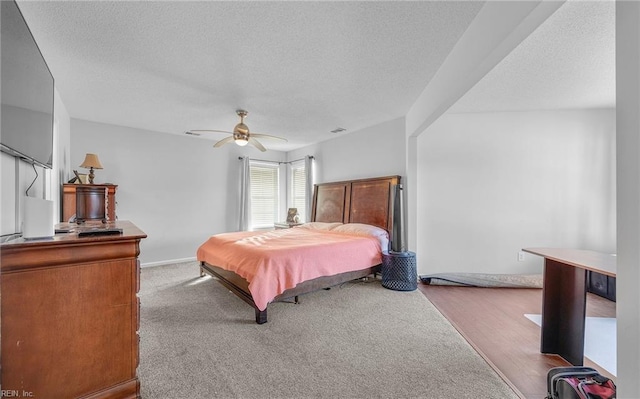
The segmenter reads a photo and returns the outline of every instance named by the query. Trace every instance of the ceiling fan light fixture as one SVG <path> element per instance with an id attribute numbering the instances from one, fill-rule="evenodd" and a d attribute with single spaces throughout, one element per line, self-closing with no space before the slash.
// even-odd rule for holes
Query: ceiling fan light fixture
<path id="1" fill-rule="evenodd" d="M 283 138 L 266 134 L 256 133 L 250 133 L 248 126 L 244 122 L 244 118 L 247 114 L 247 110 L 237 110 L 236 113 L 240 118 L 240 122 L 234 128 L 232 132 L 224 130 L 193 130 L 188 132 L 188 134 L 200 132 L 210 132 L 231 134 L 233 135 L 218 141 L 214 144 L 214 148 L 217 148 L 229 143 L 234 142 L 239 146 L 245 146 L 250 144 L 265 153 L 266 149 L 255 137 L 261 138 L 278 139 L 286 142 L 287 140 Z"/>
<path id="2" fill-rule="evenodd" d="M 244 134 L 248 134 L 249 133 L 249 129 L 247 125 L 243 123 L 238 123 L 234 128 L 234 133 Z"/>
<path id="3" fill-rule="evenodd" d="M 239 139 L 235 139 L 235 143 L 239 146 L 246 146 L 248 144 L 248 140 L 243 138 L 237 138 Z"/>
<path id="4" fill-rule="evenodd" d="M 233 137 L 236 144 L 240 146 L 245 146 L 248 144 L 249 140 L 249 134 L 237 130 L 237 129 L 238 128 L 234 129 Z"/>

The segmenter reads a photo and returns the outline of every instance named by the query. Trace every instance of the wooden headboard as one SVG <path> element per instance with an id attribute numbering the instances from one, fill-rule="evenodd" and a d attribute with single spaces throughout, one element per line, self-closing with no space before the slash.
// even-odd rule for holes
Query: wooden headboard
<path id="1" fill-rule="evenodd" d="M 311 220 L 319 222 L 365 223 L 383 228 L 389 232 L 392 228 L 392 208 L 391 194 L 393 185 L 400 184 L 400 176 L 389 176 L 385 177 L 363 179 L 319 184 L 314 185 L 314 193 Z"/>

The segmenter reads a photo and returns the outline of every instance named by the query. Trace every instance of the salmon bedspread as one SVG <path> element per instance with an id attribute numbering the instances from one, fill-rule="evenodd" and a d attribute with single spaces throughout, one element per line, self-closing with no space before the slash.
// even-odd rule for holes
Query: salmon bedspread
<path id="1" fill-rule="evenodd" d="M 197 260 L 234 272 L 248 281 L 250 291 L 256 306 L 261 311 L 266 309 L 268 304 L 278 295 L 302 282 L 320 277 L 335 275 L 341 273 L 365 269 L 381 263 L 381 245 L 378 238 L 337 232 L 293 228 L 261 232 L 239 232 L 218 234 L 211 237 L 197 249 Z"/>

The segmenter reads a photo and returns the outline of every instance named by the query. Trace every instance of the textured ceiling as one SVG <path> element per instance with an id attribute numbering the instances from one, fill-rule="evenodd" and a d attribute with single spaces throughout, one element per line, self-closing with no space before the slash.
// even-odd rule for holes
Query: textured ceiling
<path id="1" fill-rule="evenodd" d="M 252 131 L 287 137 L 288 143 L 264 140 L 266 148 L 288 150 L 335 137 L 330 131 L 337 127 L 356 130 L 405 115 L 483 5 L 481 1 L 367 2 L 253 2 L 129 1 L 45 2 L 17 1 L 56 79 L 56 84 L 71 117 L 180 135 L 191 129 L 231 129 L 237 122 L 235 110 L 242 107 L 250 112 L 246 122 Z M 591 104 L 607 102 L 584 88 L 570 96 L 572 101 L 552 101 L 549 95 L 561 97 L 570 85 L 585 83 L 577 77 L 586 66 L 593 69 L 584 76 L 601 78 L 600 85 L 612 91 L 612 7 L 601 16 L 600 1 L 586 6 L 562 7 L 547 22 L 462 99 L 456 109 L 461 112 L 512 106 L 519 100 L 518 109 L 562 105 L 570 108 L 574 100 Z M 585 44 L 597 43 L 590 53 Z M 600 45 L 608 47 L 602 57 Z M 593 94 L 592 99 L 583 99 L 584 94 Z M 212 135 L 213 140 L 226 136 Z M 540 95 L 546 97 L 541 106 Z"/>
<path id="2" fill-rule="evenodd" d="M 516 111 L 522 110 L 543 109 L 599 108 L 615 107 L 615 1 L 569 1 L 564 4 L 453 106 L 450 112 Z"/>

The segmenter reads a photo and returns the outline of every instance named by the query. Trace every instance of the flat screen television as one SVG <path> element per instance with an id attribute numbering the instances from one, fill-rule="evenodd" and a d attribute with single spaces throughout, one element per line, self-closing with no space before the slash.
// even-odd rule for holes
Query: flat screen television
<path id="1" fill-rule="evenodd" d="M 0 39 L 1 63 L 0 67 L 1 79 L 0 150 L 46 168 L 52 168 L 53 138 L 54 79 L 16 2 L 2 0 L 1 5 L 1 34 Z"/>

